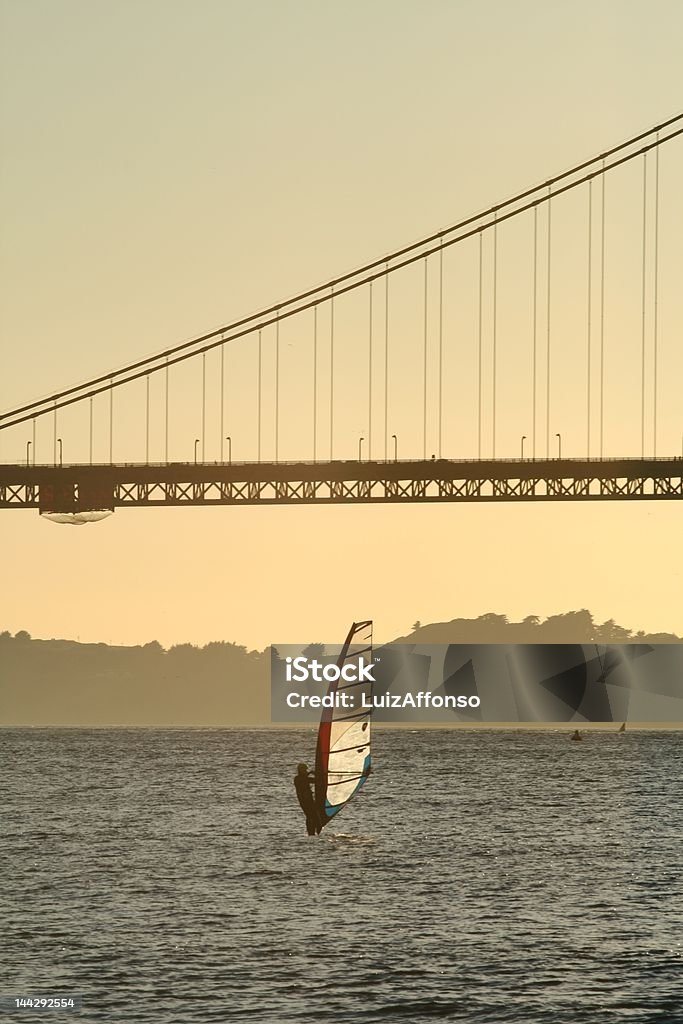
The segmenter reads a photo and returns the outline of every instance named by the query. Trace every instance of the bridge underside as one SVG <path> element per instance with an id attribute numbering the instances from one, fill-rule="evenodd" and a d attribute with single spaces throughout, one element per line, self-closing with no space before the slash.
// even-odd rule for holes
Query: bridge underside
<path id="1" fill-rule="evenodd" d="M 0 508 L 30 508 L 45 512 L 67 513 L 133 507 L 235 505 L 525 501 L 623 500 L 683 498 L 683 458 L 664 459 L 455 461 L 247 463 L 219 464 L 130 464 L 67 466 L 0 466 Z"/>

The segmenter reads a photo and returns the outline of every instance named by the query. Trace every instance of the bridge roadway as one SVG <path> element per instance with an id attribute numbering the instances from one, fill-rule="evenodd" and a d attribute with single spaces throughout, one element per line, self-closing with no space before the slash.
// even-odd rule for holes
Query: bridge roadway
<path id="1" fill-rule="evenodd" d="M 134 507 L 291 504 L 528 501 L 640 500 L 683 498 L 683 457 L 668 458 L 473 460 L 287 462 L 47 465 L 0 465 L 0 509 L 18 508 L 61 513 Z"/>

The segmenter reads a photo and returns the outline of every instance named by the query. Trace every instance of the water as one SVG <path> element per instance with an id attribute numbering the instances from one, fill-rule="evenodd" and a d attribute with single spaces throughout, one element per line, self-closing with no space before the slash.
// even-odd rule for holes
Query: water
<path id="1" fill-rule="evenodd" d="M 257 1024 L 444 1021 L 597 1024 L 605 1022 L 683 1022 L 683 848 L 680 804 L 683 736 L 673 733 L 594 734 L 575 744 L 562 733 L 375 731 L 375 772 L 358 799 L 318 838 L 307 838 L 292 786 L 295 764 L 312 756 L 314 732 L 216 730 L 8 730 L 1 733 L 0 830 L 0 992 L 7 995 L 76 993 L 84 1000 L 79 1020 L 200 1024 L 238 1020 Z M 69 1013 L 46 1011 L 3 1019 L 67 1021 Z"/>

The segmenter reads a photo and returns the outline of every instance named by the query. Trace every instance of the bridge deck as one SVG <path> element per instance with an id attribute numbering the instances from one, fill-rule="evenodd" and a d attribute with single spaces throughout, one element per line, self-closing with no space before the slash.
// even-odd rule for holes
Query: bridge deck
<path id="1" fill-rule="evenodd" d="M 36 508 L 43 512 L 66 512 L 133 507 L 211 505 L 522 501 L 623 500 L 683 498 L 683 458 L 572 459 L 377 461 L 127 464 L 45 466 L 37 465 L 0 465 L 0 508 Z"/>

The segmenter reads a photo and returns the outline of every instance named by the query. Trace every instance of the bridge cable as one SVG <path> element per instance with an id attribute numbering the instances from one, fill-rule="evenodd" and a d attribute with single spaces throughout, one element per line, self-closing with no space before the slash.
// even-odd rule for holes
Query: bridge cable
<path id="1" fill-rule="evenodd" d="M 428 258 L 426 257 L 424 261 L 424 300 L 423 304 L 424 312 L 423 337 L 423 457 L 425 461 L 427 457 L 427 362 L 428 340 Z"/>
<path id="2" fill-rule="evenodd" d="M 600 458 L 604 458 L 604 330 L 605 308 L 605 189 L 604 158 L 602 162 L 601 191 L 601 235 L 600 248 L 601 252 L 600 259 L 601 266 L 600 273 Z"/>
<path id="3" fill-rule="evenodd" d="M 593 214 L 593 200 L 592 196 L 593 178 L 588 183 L 588 232 L 587 275 L 587 458 L 590 459 L 591 425 L 591 340 L 592 318 L 592 236 Z"/>
<path id="4" fill-rule="evenodd" d="M 166 360 L 165 373 L 165 407 L 164 416 L 165 418 L 164 431 L 165 460 L 168 465 L 169 447 L 169 373 L 168 360 Z"/>
<path id="5" fill-rule="evenodd" d="M 387 272 L 385 278 L 385 321 L 384 325 L 385 329 L 384 348 L 385 363 L 384 368 L 384 439 L 385 461 L 388 461 L 388 393 L 389 371 L 389 273 Z M 388 272 L 388 262 L 386 266 Z"/>
<path id="6" fill-rule="evenodd" d="M 93 462 L 93 400 L 92 396 L 89 400 L 89 462 L 91 466 Z"/>
<path id="7" fill-rule="evenodd" d="M 533 215 L 533 292 L 532 313 L 533 317 L 532 340 L 532 455 L 536 459 L 537 425 L 537 305 L 538 253 L 538 208 L 534 206 Z"/>
<path id="8" fill-rule="evenodd" d="M 332 284 L 311 289 L 291 299 L 253 315 L 151 356 L 101 377 L 95 378 L 55 394 L 0 414 L 0 421 L 10 419 L 24 412 L 46 405 L 50 402 L 60 400 L 60 408 L 82 401 L 86 398 L 129 383 L 138 378 L 163 369 L 164 364 L 159 361 L 193 346 L 195 350 L 175 357 L 170 363 L 181 362 L 216 347 L 226 341 L 235 341 L 239 338 L 255 333 L 257 329 L 269 326 L 275 319 L 257 322 L 261 316 L 269 316 L 276 310 L 280 319 L 296 315 L 311 307 L 318 302 L 330 301 L 327 297 L 319 298 L 282 314 L 282 309 L 320 293 L 323 288 L 330 287 L 334 290 L 335 284 L 352 279 L 386 261 L 387 257 L 375 262 L 363 268 L 335 279 Z M 458 243 L 492 227 L 494 222 L 490 221 L 478 225 L 466 232 L 438 245 L 427 252 L 419 252 L 386 270 L 375 273 L 371 278 L 364 278 L 335 291 L 337 296 L 353 290 L 373 280 L 394 272 L 431 255 L 441 249 Z M 413 252 L 418 248 L 470 224 L 480 221 L 487 215 L 501 210 L 536 193 L 541 186 L 537 186 L 493 207 L 488 211 L 469 218 L 455 226 L 391 255 L 390 259 L 398 258 L 406 252 Z M 683 127 L 658 140 L 605 166 L 605 173 L 664 143 L 683 134 Z M 128 372 L 155 362 L 159 364 L 151 368 L 88 393 L 80 394 L 66 402 L 61 400 L 107 380 L 111 381 L 114 376 L 119 377 Z M 520 215 L 536 205 L 549 201 L 548 197 L 534 200 L 497 218 L 498 223 Z M 556 197 L 579 186 L 593 176 L 595 172 L 554 190 L 551 196 Z M 551 185 L 595 163 L 597 157 L 551 179 Z M 645 137 L 652 135 L 655 129 L 649 131 L 609 151 L 606 155 L 621 150 Z M 196 345 L 232 331 L 230 338 L 212 342 L 201 349 L 196 349 Z M 32 418 L 27 416 L 0 425 L 0 429 L 6 429 Z M 683 119 L 683 113 L 658 127 Z M 49 412 L 49 407 L 40 410 L 36 415 L 41 416 Z M 240 331 L 237 329 L 246 324 L 251 325 Z"/>
<path id="9" fill-rule="evenodd" d="M 202 462 L 206 462 L 205 443 L 206 421 L 206 353 L 202 353 L 202 427 L 201 436 L 202 440 L 201 444 L 202 450 Z"/>
<path id="10" fill-rule="evenodd" d="M 551 188 L 549 184 L 547 206 L 548 213 L 547 220 L 547 272 L 546 347 L 546 457 L 550 459 L 550 416 L 551 394 L 551 215 L 552 211 L 551 202 Z"/>
<path id="11" fill-rule="evenodd" d="M 482 356 L 483 334 L 483 234 L 479 234 L 479 269 L 478 308 L 478 458 L 481 458 L 482 450 Z"/>
<path id="12" fill-rule="evenodd" d="M 443 248 L 440 248 L 439 253 L 439 381 L 438 404 L 438 416 L 439 420 L 438 431 L 438 455 L 441 460 L 442 456 L 442 435 L 443 413 Z"/>
<path id="13" fill-rule="evenodd" d="M 334 285 L 331 286 L 330 309 L 330 461 L 333 461 L 333 435 L 334 413 Z"/>
<path id="14" fill-rule="evenodd" d="M 653 302 L 653 345 L 654 349 L 653 358 L 653 455 L 656 459 L 657 453 L 658 387 L 658 296 L 659 256 L 659 147 L 655 152 L 655 197 L 654 220 L 654 276 L 653 289 L 654 293 Z"/>
<path id="15" fill-rule="evenodd" d="M 317 456 L 317 359 L 318 333 L 317 319 L 318 307 L 314 305 L 313 310 L 314 317 L 313 330 L 313 460 L 315 463 Z"/>
<path id="16" fill-rule="evenodd" d="M 492 458 L 496 458 L 496 415 L 497 393 L 497 282 L 498 278 L 497 261 L 497 241 L 498 229 L 494 213 L 493 242 L 493 265 L 492 308 Z"/>
<path id="17" fill-rule="evenodd" d="M 373 282 L 369 282 L 369 313 L 368 342 L 368 459 L 372 460 L 372 370 L 373 366 L 372 357 L 373 333 Z"/>
<path id="18" fill-rule="evenodd" d="M 257 462 L 261 461 L 262 422 L 262 331 L 258 330 L 258 337 L 257 384 Z"/>
<path id="19" fill-rule="evenodd" d="M 54 403 L 53 420 L 53 463 L 56 467 L 57 463 L 57 404 L 56 399 Z"/>
<path id="20" fill-rule="evenodd" d="M 110 465 L 113 465 L 113 403 L 114 389 L 111 387 L 109 394 L 110 399 L 109 404 L 109 457 Z M 168 453 L 166 461 L 168 462 Z"/>
<path id="21" fill-rule="evenodd" d="M 224 418 L 225 404 L 224 400 L 225 394 L 225 344 L 222 344 L 220 350 L 220 422 L 219 426 L 220 432 L 220 462 L 224 463 L 224 443 L 225 437 L 224 433 L 225 425 Z"/>
<path id="22" fill-rule="evenodd" d="M 145 424 L 146 422 L 145 433 L 145 462 L 149 465 L 149 448 L 150 426 L 150 379 L 149 374 L 145 377 L 146 383 L 146 417 Z"/>
<path id="23" fill-rule="evenodd" d="M 278 315 L 275 326 L 276 331 L 275 348 L 275 462 L 278 462 L 279 456 L 279 381 L 280 355 L 280 320 Z"/>
<path id="24" fill-rule="evenodd" d="M 643 156 L 643 198 L 642 221 L 642 316 L 641 343 L 641 457 L 645 458 L 645 379 L 646 357 L 646 265 L 647 243 L 647 152 Z"/>

